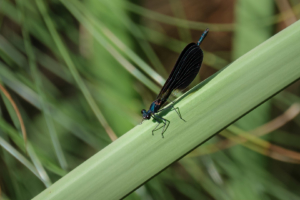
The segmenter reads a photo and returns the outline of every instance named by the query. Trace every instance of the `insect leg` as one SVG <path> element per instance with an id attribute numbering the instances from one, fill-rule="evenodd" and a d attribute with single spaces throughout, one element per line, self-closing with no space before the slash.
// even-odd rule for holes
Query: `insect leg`
<path id="1" fill-rule="evenodd" d="M 161 122 L 159 122 L 156 118 L 156 120 L 158 123 L 154 129 L 152 131 L 152 135 L 154 135 L 154 132 L 158 126 L 159 126 Z M 155 119 L 154 116 L 153 118 Z"/>
<path id="2" fill-rule="evenodd" d="M 175 108 L 173 104 L 173 102 L 170 103 L 172 104 L 158 111 L 159 112 L 160 112 L 169 108 L 172 107 L 172 111 L 174 109 L 177 114 L 181 120 L 184 120 L 182 121 L 186 122 L 182 117 L 180 111 L 178 107 Z M 178 112 L 177 110 L 178 108 Z"/>
<path id="3" fill-rule="evenodd" d="M 182 117 L 180 111 L 178 107 L 176 109 L 172 104 L 172 107 L 178 115 L 180 119 L 184 121 L 185 122 L 186 122 Z M 178 113 L 177 111 L 178 108 Z"/>
<path id="4" fill-rule="evenodd" d="M 138 125 L 141 125 L 143 123 L 144 119 L 142 119 L 141 123 Z"/>
<path id="5" fill-rule="evenodd" d="M 161 122 L 158 121 L 157 118 L 161 120 L 163 122 L 161 123 L 165 123 L 164 124 L 162 132 L 162 138 L 164 138 L 163 133 L 165 132 L 165 128 L 167 123 L 167 120 L 157 115 L 153 115 L 153 118 L 160 123 L 155 127 L 156 128 L 152 130 L 152 134 L 154 134 L 154 132 L 158 126 Z"/>
<path id="6" fill-rule="evenodd" d="M 157 121 L 158 123 L 156 126 L 152 131 L 152 135 L 154 135 L 154 132 L 160 124 L 161 123 L 157 118 L 156 120 L 155 115 L 151 115 L 151 117 Z"/>

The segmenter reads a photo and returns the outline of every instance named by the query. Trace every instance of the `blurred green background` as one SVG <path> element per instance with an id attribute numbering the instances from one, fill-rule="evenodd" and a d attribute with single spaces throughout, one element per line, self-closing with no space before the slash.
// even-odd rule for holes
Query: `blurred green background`
<path id="1" fill-rule="evenodd" d="M 138 124 L 142 119 L 140 109 L 147 109 L 156 96 L 173 67 L 180 52 L 188 43 L 197 41 L 205 28 L 209 28 L 210 32 L 201 46 L 204 51 L 204 61 L 199 75 L 191 85 L 191 87 L 213 74 L 300 18 L 300 0 L 230 0 L 224 1 L 214 0 L 208 1 L 190 0 L 116 1 L 76 0 L 72 1 L 58 0 L 0 0 L 0 81 L 1 85 L 0 114 L 0 194 L 2 199 L 31 199 L 63 176 L 109 144 L 115 135 L 119 137 Z M 299 80 L 236 122 L 234 126 L 228 128 L 152 179 L 126 198 L 127 199 L 255 199 L 300 199 L 299 141 L 300 125 L 300 82 Z M 27 142 L 23 142 L 25 135 L 18 117 L 19 112 L 26 129 Z M 19 110 L 15 112 L 14 103 Z"/>

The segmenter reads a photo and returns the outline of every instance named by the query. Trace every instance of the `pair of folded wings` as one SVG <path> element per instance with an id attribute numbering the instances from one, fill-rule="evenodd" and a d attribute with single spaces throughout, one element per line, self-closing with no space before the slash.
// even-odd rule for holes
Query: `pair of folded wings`
<path id="1" fill-rule="evenodd" d="M 178 89 L 180 90 L 184 89 L 194 80 L 198 73 L 200 69 L 203 59 L 203 52 L 200 47 L 196 44 L 194 43 L 189 43 L 184 49 L 181 53 L 172 71 L 161 90 L 156 99 L 161 99 L 162 103 L 161 106 L 168 99 L 170 95 L 173 91 Z"/>

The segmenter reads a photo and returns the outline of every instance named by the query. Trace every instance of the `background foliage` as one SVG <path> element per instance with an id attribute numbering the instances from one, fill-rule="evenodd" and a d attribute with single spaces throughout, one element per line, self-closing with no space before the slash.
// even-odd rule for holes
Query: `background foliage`
<path id="1" fill-rule="evenodd" d="M 1 194 L 2 199 L 30 199 L 110 143 L 114 133 L 119 137 L 141 121 L 140 110 L 148 107 L 155 97 L 184 46 L 191 41 L 197 41 L 203 30 L 208 27 L 211 31 L 202 46 L 205 52 L 205 58 L 200 74 L 191 86 L 210 76 L 273 35 L 296 21 L 300 16 L 300 0 L 264 1 L 243 0 L 235 1 L 143 1 L 136 2 L 118 1 L 67 1 L 1 0 L 0 5 L 0 81 L 9 93 L 20 112 L 26 128 L 27 136 L 26 149 L 21 125 L 9 98 L 2 91 L 1 102 L 0 134 L 1 156 L 0 160 Z M 300 120 L 299 115 L 299 81 L 238 121 L 234 126 L 230 127 L 151 180 L 127 198 L 132 199 L 285 199 L 299 199 L 298 164 L 300 160 L 298 145 Z M 245 138 L 236 140 L 236 135 L 246 130 L 261 137 L 247 142 Z"/>

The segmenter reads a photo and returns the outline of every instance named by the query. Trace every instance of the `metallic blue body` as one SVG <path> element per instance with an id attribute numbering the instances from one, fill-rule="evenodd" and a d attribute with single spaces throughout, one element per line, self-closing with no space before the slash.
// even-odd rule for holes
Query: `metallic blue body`
<path id="1" fill-rule="evenodd" d="M 157 100 L 155 101 L 151 104 L 149 109 L 148 111 L 144 110 L 142 110 L 143 118 L 146 119 L 150 119 L 150 117 L 156 113 L 157 113 L 161 106 L 161 104 L 159 104 L 159 103 Z"/>
<path id="2" fill-rule="evenodd" d="M 150 111 L 153 113 L 157 113 L 161 106 L 162 105 L 158 105 L 155 100 L 150 106 L 148 113 Z"/>

